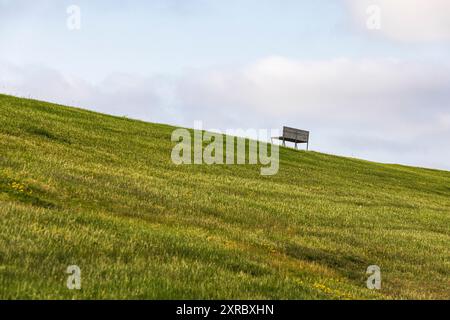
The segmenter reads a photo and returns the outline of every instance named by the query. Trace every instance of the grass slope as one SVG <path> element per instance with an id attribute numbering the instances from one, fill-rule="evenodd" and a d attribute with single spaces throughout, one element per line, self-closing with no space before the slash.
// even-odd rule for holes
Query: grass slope
<path id="1" fill-rule="evenodd" d="M 136 121 L 30 100 L 0 95 L 0 298 L 67 299 L 128 298 L 160 299 L 164 298 L 285 299 L 321 299 L 450 298 L 450 172 L 373 163 L 316 153 L 282 149 L 279 175 L 262 178 L 258 166 L 175 166 L 170 159 L 173 143 L 169 140 L 174 127 Z M 382 269 L 383 289 L 376 293 L 365 287 L 367 266 L 377 264 Z M 74 264 L 80 266 L 82 273 L 82 291 L 71 291 L 66 288 L 66 267 Z"/>

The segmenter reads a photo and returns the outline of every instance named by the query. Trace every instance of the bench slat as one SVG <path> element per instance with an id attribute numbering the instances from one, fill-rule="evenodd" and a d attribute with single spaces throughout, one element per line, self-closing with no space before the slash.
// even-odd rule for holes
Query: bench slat
<path id="1" fill-rule="evenodd" d="M 309 141 L 309 131 L 302 130 L 288 127 L 283 127 L 283 136 L 280 138 L 291 142 L 308 143 Z"/>

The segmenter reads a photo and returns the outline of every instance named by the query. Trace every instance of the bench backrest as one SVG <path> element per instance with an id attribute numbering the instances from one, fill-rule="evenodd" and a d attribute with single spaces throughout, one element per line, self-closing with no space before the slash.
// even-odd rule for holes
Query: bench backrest
<path id="1" fill-rule="evenodd" d="M 309 141 L 309 131 L 302 130 L 288 127 L 283 127 L 283 138 L 290 140 L 294 140 L 298 142 L 308 143 Z"/>

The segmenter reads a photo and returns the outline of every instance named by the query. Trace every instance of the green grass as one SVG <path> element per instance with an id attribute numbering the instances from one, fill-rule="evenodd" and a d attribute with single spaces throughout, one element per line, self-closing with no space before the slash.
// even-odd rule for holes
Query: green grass
<path id="1" fill-rule="evenodd" d="M 282 148 L 279 174 L 271 177 L 260 176 L 260 166 L 243 165 L 176 166 L 171 161 L 173 127 L 119 118 L 52 104 L 0 95 L 0 298 L 13 299 L 294 299 L 450 299 L 450 172 L 383 164 Z M 374 292 L 366 288 L 366 268 L 374 263 L 382 269 L 382 290 Z M 82 291 L 71 291 L 66 288 L 66 267 L 75 264 L 82 269 Z"/>

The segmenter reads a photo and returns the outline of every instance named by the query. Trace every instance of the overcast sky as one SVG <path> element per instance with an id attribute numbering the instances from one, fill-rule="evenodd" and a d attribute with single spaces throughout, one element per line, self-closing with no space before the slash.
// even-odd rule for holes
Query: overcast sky
<path id="1" fill-rule="evenodd" d="M 140 1 L 98 0 L 0 0 L 0 92 L 29 97 L 82 107 L 101 112 L 157 122 L 193 127 L 195 119 L 203 121 L 206 128 L 228 129 L 239 128 L 280 128 L 285 125 L 311 130 L 312 150 L 378 161 L 450 169 L 450 0 L 440 0 L 161 0 Z M 66 23 L 73 26 L 74 18 L 67 10 L 73 4 L 81 9 L 80 29 L 71 30 Z"/>

